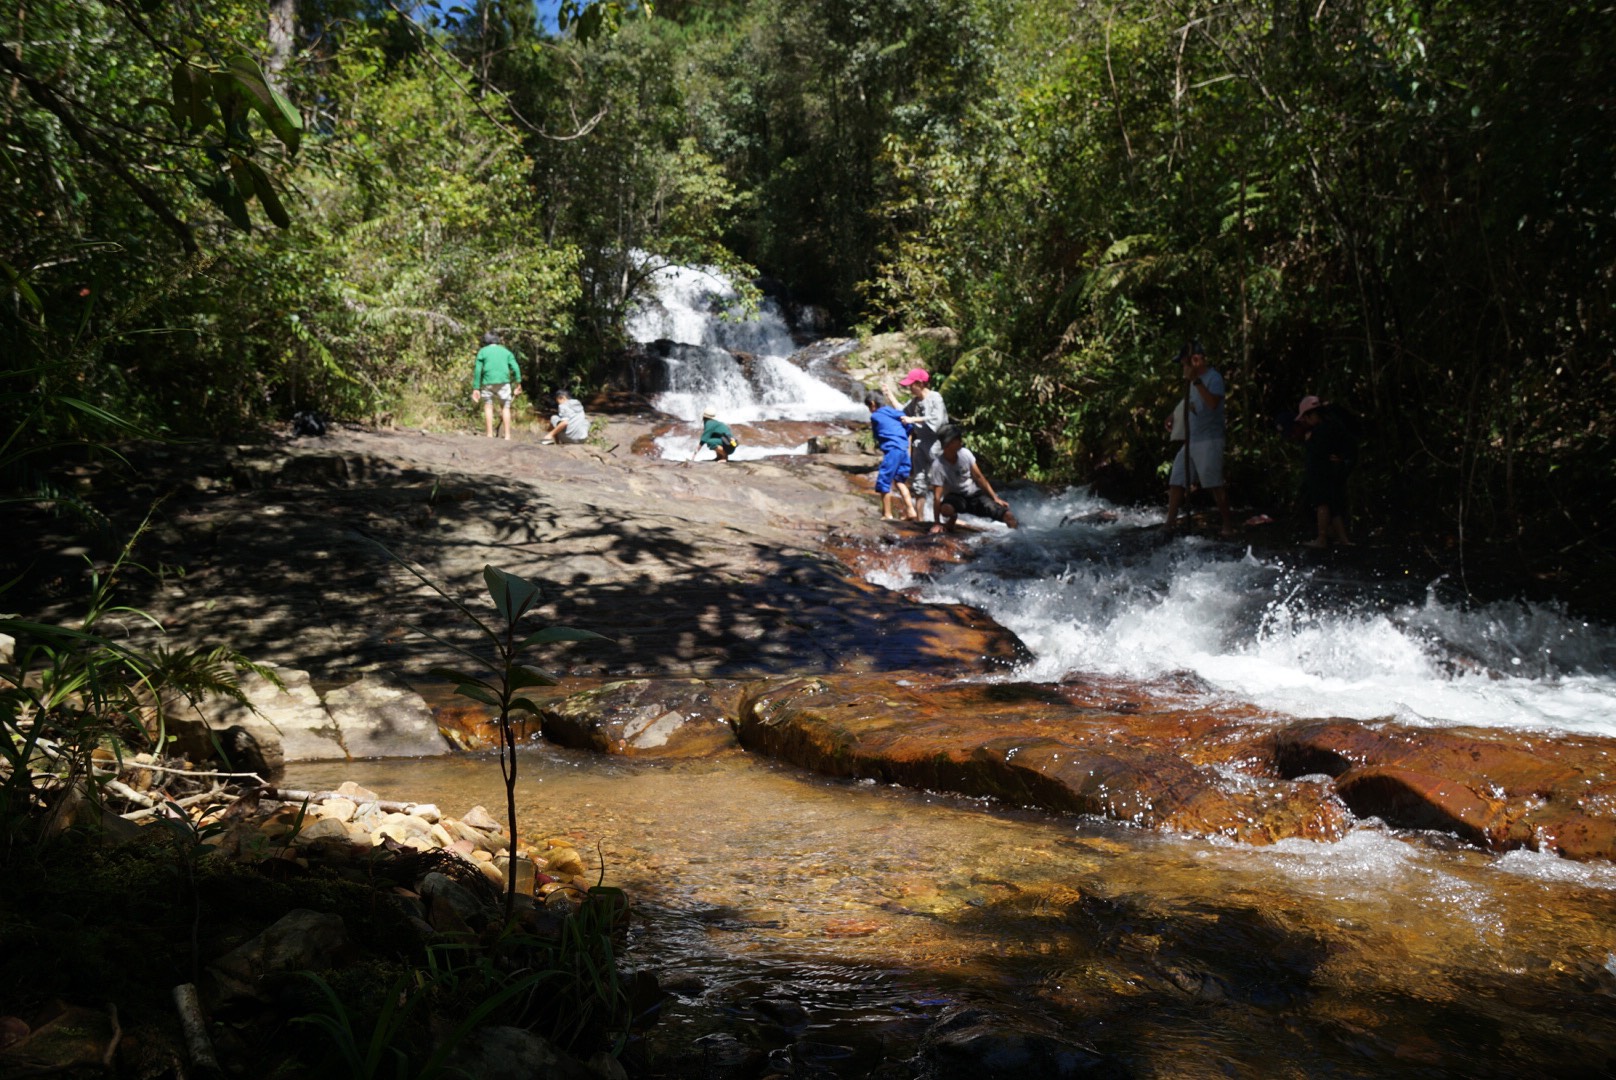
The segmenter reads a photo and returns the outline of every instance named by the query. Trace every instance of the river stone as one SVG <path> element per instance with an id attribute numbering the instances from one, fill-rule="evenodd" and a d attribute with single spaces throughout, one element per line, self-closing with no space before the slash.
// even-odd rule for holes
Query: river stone
<path id="1" fill-rule="evenodd" d="M 326 969 L 332 967 L 337 954 L 349 944 L 345 924 L 338 914 L 295 908 L 256 937 L 214 961 L 209 970 L 217 978 L 226 997 L 256 995 L 261 982 L 266 976 L 282 972 Z"/>
<path id="2" fill-rule="evenodd" d="M 1273 735 L 1271 756 L 1282 775 L 1321 773 L 1335 777 L 1342 796 L 1359 816 L 1380 818 L 1397 827 L 1439 829 L 1495 850 L 1526 847 L 1580 860 L 1616 858 L 1616 782 L 1610 778 L 1616 755 L 1616 739 L 1598 736 L 1560 736 L 1550 741 L 1532 734 L 1460 728 L 1415 728 L 1389 722 L 1366 724 L 1341 718 L 1293 723 Z"/>
<path id="3" fill-rule="evenodd" d="M 738 737 L 745 747 L 830 775 L 862 778 L 972 796 L 991 796 L 1016 805 L 1101 816 L 1143 826 L 1266 844 L 1284 838 L 1339 839 L 1347 828 L 1350 813 L 1324 781 L 1276 781 L 1189 759 L 1170 748 L 1185 743 L 1182 716 L 1103 715 L 1071 704 L 1060 684 L 935 683 L 911 678 L 904 687 L 875 676 L 837 676 L 754 684 L 742 706 Z"/>
<path id="4" fill-rule="evenodd" d="M 523 1028 L 504 1026 L 491 1026 L 475 1030 L 468 1035 L 450 1057 L 446 1071 L 451 1075 L 462 1075 L 483 1080 L 533 1080 L 536 1076 L 548 1080 L 597 1080 L 584 1064 L 558 1051 L 544 1038 Z"/>
<path id="5" fill-rule="evenodd" d="M 351 756 L 369 758 L 386 757 L 431 756 L 445 753 L 451 748 L 439 732 L 431 710 L 419 694 L 384 677 L 367 674 L 354 683 L 327 691 L 323 698 L 325 707 L 340 731 L 343 743 Z"/>
<path id="6" fill-rule="evenodd" d="M 252 736 L 272 769 L 277 769 L 281 763 L 347 758 L 339 729 L 324 708 L 305 670 L 271 667 L 286 687 L 282 690 L 252 671 L 242 676 L 239 684 L 251 707 L 226 697 L 212 696 L 201 703 L 196 711 L 206 728 L 216 732 L 238 725 Z M 192 726 L 190 733 L 175 731 L 187 752 L 192 741 L 208 739 L 207 731 L 198 731 Z"/>
<path id="7" fill-rule="evenodd" d="M 562 745 L 612 754 L 682 758 L 701 757 L 733 748 L 738 744 L 727 718 L 734 710 L 740 684 L 726 680 L 667 679 L 614 682 L 572 696 L 542 708 L 543 735 Z"/>
<path id="8" fill-rule="evenodd" d="M 944 1015 L 925 1035 L 913 1064 L 917 1080 L 1073 1080 L 1077 1078 L 1121 1077 L 1127 1075 L 1120 1065 L 1091 1048 L 1054 1033 L 1042 1031 L 969 1007 Z"/>
<path id="9" fill-rule="evenodd" d="M 307 822 L 297 835 L 294 842 L 301 844 L 312 843 L 321 839 L 336 838 L 347 842 L 350 838 L 349 828 L 343 819 L 331 817 L 317 817 Z"/>
<path id="10" fill-rule="evenodd" d="M 505 833 L 505 825 L 495 818 L 490 813 L 483 805 L 479 804 L 474 806 L 463 815 L 461 821 L 473 829 L 488 833 Z"/>
<path id="11" fill-rule="evenodd" d="M 472 890 L 441 873 L 434 871 L 424 876 L 418 884 L 417 891 L 434 913 L 433 922 L 437 923 L 436 913 L 444 906 L 451 910 L 458 919 L 468 925 L 480 925 L 488 916 L 488 910 Z M 495 871 L 500 881 L 504 878 Z"/>

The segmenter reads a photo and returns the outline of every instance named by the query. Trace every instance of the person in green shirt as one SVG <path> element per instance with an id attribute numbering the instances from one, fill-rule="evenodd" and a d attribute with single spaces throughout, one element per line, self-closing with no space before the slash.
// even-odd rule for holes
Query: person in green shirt
<path id="1" fill-rule="evenodd" d="M 512 427 L 512 399 L 522 393 L 521 374 L 514 354 L 502 344 L 499 335 L 493 332 L 483 334 L 483 346 L 476 355 L 473 378 L 472 399 L 474 404 L 480 400 L 483 404 L 486 436 L 492 438 L 494 434 L 494 402 L 496 398 L 501 402 L 501 416 L 503 439 L 510 440 Z"/>
<path id="2" fill-rule="evenodd" d="M 703 429 L 699 439 L 699 445 L 713 448 L 718 461 L 727 462 L 738 444 L 729 427 L 724 423 L 716 419 L 714 410 L 708 409 L 703 412 Z"/>

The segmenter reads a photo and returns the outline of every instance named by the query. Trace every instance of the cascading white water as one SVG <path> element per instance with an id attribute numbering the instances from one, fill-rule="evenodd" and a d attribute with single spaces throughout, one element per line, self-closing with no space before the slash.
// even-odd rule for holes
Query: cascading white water
<path id="1" fill-rule="evenodd" d="M 641 343 L 673 342 L 666 358 L 669 388 L 655 398 L 657 409 L 689 421 L 698 421 L 704 409 L 712 409 L 728 424 L 769 420 L 862 420 L 867 414 L 862 405 L 788 361 L 797 348 L 777 303 L 765 297 L 754 317 L 742 318 L 737 293 L 730 281 L 716 271 L 669 266 L 655 273 L 651 280 L 657 300 L 638 309 L 626 325 L 631 338 Z M 737 353 L 751 355 L 750 378 Z M 665 456 L 680 456 L 676 447 L 665 446 Z M 687 454 L 694 440 L 685 439 L 682 453 Z M 743 445 L 742 458 L 750 451 Z"/>
<path id="2" fill-rule="evenodd" d="M 997 526 L 987 533 L 979 557 L 923 585 L 925 599 L 980 607 L 1019 635 L 1036 657 L 1018 676 L 1041 681 L 1088 671 L 1148 679 L 1173 671 L 1191 670 L 1219 693 L 1297 716 L 1392 717 L 1406 723 L 1552 730 L 1616 736 L 1616 629 L 1576 617 L 1553 605 L 1517 602 L 1470 605 L 1455 600 L 1446 582 L 1376 581 L 1308 559 L 1230 554 L 1228 547 L 1191 540 L 1160 543 L 1139 527 L 1160 522 L 1160 511 L 1124 511 L 1080 492 L 1049 498 L 1025 490 L 1009 496 L 1024 527 L 1012 533 Z M 914 582 L 882 580 L 895 588 Z"/>

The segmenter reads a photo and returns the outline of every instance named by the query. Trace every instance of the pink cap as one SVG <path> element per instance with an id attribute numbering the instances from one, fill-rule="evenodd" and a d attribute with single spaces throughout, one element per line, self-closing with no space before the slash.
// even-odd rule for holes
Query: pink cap
<path id="1" fill-rule="evenodd" d="M 1308 395 L 1301 399 L 1296 419 L 1299 420 L 1307 413 L 1319 407 L 1322 403 L 1320 397 L 1313 395 Z"/>
<path id="2" fill-rule="evenodd" d="M 899 384 L 906 387 L 916 383 L 929 383 L 929 373 L 924 369 L 917 367 L 909 371 L 904 377 L 899 380 Z"/>

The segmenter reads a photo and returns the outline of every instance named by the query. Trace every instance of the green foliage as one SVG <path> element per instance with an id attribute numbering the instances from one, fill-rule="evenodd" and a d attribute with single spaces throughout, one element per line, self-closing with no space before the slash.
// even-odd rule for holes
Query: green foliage
<path id="1" fill-rule="evenodd" d="M 539 586 L 488 564 L 482 575 L 498 619 L 490 625 L 412 566 L 398 561 L 413 575 L 452 604 L 481 634 L 487 653 L 468 650 L 417 626 L 411 629 L 460 654 L 475 665 L 471 670 L 436 668 L 431 674 L 455 684 L 457 694 L 498 710 L 497 723 L 500 734 L 500 762 L 506 790 L 511 859 L 515 858 L 515 839 L 518 835 L 515 794 L 518 773 L 517 744 L 514 714 L 524 713 L 537 718 L 540 708 L 521 691 L 536 686 L 557 685 L 559 678 L 524 662 L 528 651 L 538 646 L 567 642 L 607 639 L 591 631 L 551 625 L 518 638 L 518 625 L 539 604 Z M 508 873 L 506 896 L 506 922 L 512 918 L 518 875 Z"/>
<path id="2" fill-rule="evenodd" d="M 246 703 L 237 681 L 240 671 L 252 671 L 279 685 L 275 673 L 223 645 L 208 649 L 139 649 L 99 633 L 100 620 L 116 613 L 156 622 L 142 612 L 113 603 L 116 580 L 127 569 L 139 569 L 130 558 L 144 522 L 105 571 L 91 567 L 91 593 L 85 616 L 76 628 L 0 615 L 0 632 L 15 638 L 13 659 L 0 667 L 0 861 L 8 860 L 18 844 L 50 842 L 70 824 L 81 800 L 99 806 L 99 786 L 105 779 L 93 765 L 98 750 L 120 759 L 129 748 L 160 750 L 166 742 L 165 716 L 172 700 L 196 701 L 208 695 L 224 695 Z"/>

